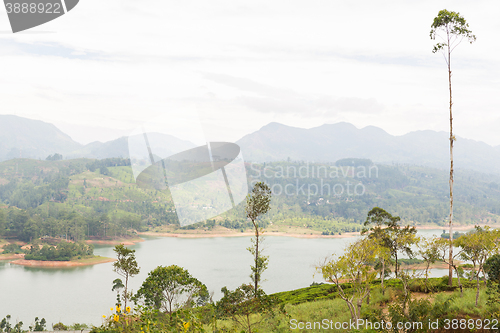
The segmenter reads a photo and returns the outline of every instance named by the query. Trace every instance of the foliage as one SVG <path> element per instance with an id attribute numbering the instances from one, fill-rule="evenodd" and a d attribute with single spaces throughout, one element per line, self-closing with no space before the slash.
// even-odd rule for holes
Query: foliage
<path id="1" fill-rule="evenodd" d="M 488 278 L 487 290 L 488 302 L 489 306 L 500 306 L 500 254 L 496 254 L 488 258 L 484 266 L 484 269 L 487 274 Z M 500 314 L 500 309 L 496 314 L 497 318 Z"/>
<path id="2" fill-rule="evenodd" d="M 476 36 L 469 30 L 469 26 L 465 19 L 459 15 L 460 13 L 451 11 L 451 12 L 445 9 L 440 11 L 434 19 L 430 33 L 430 37 L 434 40 L 436 36 L 438 36 L 440 32 L 445 34 L 444 42 L 436 43 L 433 49 L 433 53 L 447 49 L 449 54 L 465 37 L 471 45 L 476 40 Z M 449 64 L 449 60 L 448 58 L 447 64 Z"/>
<path id="3" fill-rule="evenodd" d="M 206 304 L 209 297 L 207 289 L 205 285 L 191 275 L 187 270 L 175 265 L 166 267 L 160 266 L 148 273 L 148 276 L 134 297 L 138 301 L 143 300 L 146 306 L 150 306 L 156 309 L 172 314 L 180 308 L 190 308 L 196 305 L 198 306 Z"/>
<path id="4" fill-rule="evenodd" d="M 355 321 L 359 319 L 361 314 L 361 307 L 363 300 L 369 296 L 372 282 L 376 279 L 376 273 L 369 264 L 375 261 L 381 248 L 379 244 L 373 239 L 362 238 L 349 245 L 342 256 L 332 259 L 317 267 L 326 281 L 333 283 L 338 287 L 339 295 L 347 304 L 351 314 L 352 320 Z M 348 281 L 351 285 L 349 292 L 342 287 L 342 281 Z"/>
<path id="5" fill-rule="evenodd" d="M 157 333 L 167 333 L 205 332 L 198 314 L 195 313 L 189 309 L 180 309 L 176 311 L 169 316 L 156 309 L 142 306 L 138 306 L 133 312 L 124 311 L 120 308 L 115 311 L 115 313 L 108 317 L 105 323 L 99 327 L 92 327 L 91 333 L 98 333 L 104 332 L 113 333 L 132 333 L 141 332 L 148 333 L 152 332 Z"/>
<path id="6" fill-rule="evenodd" d="M 417 248 L 418 248 L 417 252 L 423 259 L 426 265 L 425 272 L 424 271 L 425 277 L 426 288 L 427 287 L 429 270 L 430 265 L 434 263 L 439 260 L 440 255 L 439 250 L 439 244 L 436 238 L 428 239 L 423 237 L 417 244 Z"/>
<path id="7" fill-rule="evenodd" d="M 22 250 L 20 245 L 13 243 L 12 243 L 2 247 L 3 251 L 1 252 L 2 254 L 11 253 L 17 254 L 24 253 L 24 251 Z"/>
<path id="8" fill-rule="evenodd" d="M 444 40 L 435 44 L 432 52 L 442 51 L 448 68 L 449 100 L 450 134 L 449 138 L 450 146 L 450 163 L 449 186 L 449 205 L 450 209 L 449 218 L 449 234 L 450 238 L 449 245 L 449 256 L 448 260 L 449 270 L 449 284 L 452 285 L 452 267 L 457 267 L 453 265 L 453 236 L 452 232 L 453 212 L 453 203 L 454 169 L 453 152 L 454 142 L 456 139 L 453 133 L 452 92 L 452 87 L 451 54 L 455 47 L 461 42 L 463 38 L 467 38 L 471 44 L 477 39 L 469 29 L 465 19 L 455 12 L 450 12 L 445 9 L 440 11 L 433 21 L 431 26 L 430 37 L 433 41 L 440 32 L 446 35 L 440 37 Z"/>
<path id="9" fill-rule="evenodd" d="M 10 322 L 11 317 L 12 316 L 8 315 L 0 321 L 0 332 L 18 333 L 22 333 L 27 332 L 22 329 L 23 323 L 22 321 L 18 321 L 13 327 L 11 323 Z"/>
<path id="10" fill-rule="evenodd" d="M 500 254 L 495 254 L 487 259 L 485 265 L 484 264 L 485 272 L 487 273 L 489 282 L 490 281 L 500 283 Z"/>
<path id="11" fill-rule="evenodd" d="M 71 260 L 76 257 L 88 257 L 93 255 L 94 246 L 91 244 L 86 244 L 81 242 L 77 243 L 73 243 L 62 241 L 56 245 L 58 246 L 54 246 L 44 245 L 41 249 L 37 246 L 31 246 L 29 250 L 26 251 L 25 259 L 28 260 L 53 261 L 67 261 Z"/>
<path id="12" fill-rule="evenodd" d="M 263 229 L 259 227 L 258 218 L 269 211 L 271 202 L 271 191 L 268 185 L 262 182 L 257 182 L 254 186 L 252 192 L 246 197 L 246 212 L 247 216 L 251 221 L 254 227 L 255 234 L 255 238 L 252 240 L 253 246 L 247 248 L 254 258 L 254 264 L 251 268 L 252 272 L 250 276 L 254 285 L 254 290 L 256 296 L 263 271 L 267 268 L 268 261 L 268 257 L 261 254 L 262 249 L 259 250 L 259 246 L 261 246 L 262 238 L 260 240 L 259 237 L 263 233 Z"/>
<path id="13" fill-rule="evenodd" d="M 386 331 L 391 332 L 395 332 L 399 333 L 404 332 L 429 332 L 429 321 L 433 322 L 443 320 L 448 312 L 453 299 L 448 299 L 441 302 L 435 302 L 433 305 L 428 299 L 417 299 L 409 301 L 407 309 L 406 309 L 398 303 L 392 304 L 389 308 L 389 318 L 393 328 Z M 398 323 L 402 323 L 402 329 L 398 327 Z M 443 327 L 442 323 L 439 327 Z"/>
<path id="14" fill-rule="evenodd" d="M 63 156 L 60 154 L 56 153 L 52 155 L 50 155 L 45 159 L 48 161 L 58 161 L 63 159 Z"/>
<path id="15" fill-rule="evenodd" d="M 135 250 L 128 249 L 122 244 L 120 244 L 115 246 L 114 250 L 117 255 L 117 261 L 113 263 L 113 270 L 117 273 L 125 278 L 125 284 L 123 296 L 125 307 L 127 306 L 127 300 L 130 298 L 127 292 L 128 286 L 128 279 L 140 273 L 140 269 L 137 263 L 135 256 Z"/>
<path id="16" fill-rule="evenodd" d="M 500 230 L 492 230 L 487 226 L 483 228 L 476 226 L 475 231 L 467 234 L 457 239 L 455 243 L 458 246 L 462 249 L 460 256 L 463 260 L 472 261 L 474 268 L 472 272 L 475 276 L 476 280 L 476 305 L 478 304 L 479 292 L 479 273 L 484 270 L 484 265 L 487 259 L 496 252 L 498 252 L 499 246 L 498 240 L 500 237 Z M 477 266 L 477 272 L 475 271 Z"/>
<path id="17" fill-rule="evenodd" d="M 283 303 L 288 304 L 299 304 L 307 302 L 329 299 L 338 298 L 338 290 L 336 285 L 332 284 L 328 284 L 318 284 L 308 287 L 289 291 L 281 292 L 272 295 L 275 296 Z M 342 284 L 342 288 L 346 290 L 350 288 L 350 284 L 344 283 L 346 284 Z"/>
<path id="18" fill-rule="evenodd" d="M 0 201 L 9 208 L 0 208 L 0 235 L 18 239 L 28 242 L 42 236 L 58 237 L 76 241 L 87 238 L 104 239 L 127 236 L 135 230 L 142 231 L 159 226 L 166 225 L 180 229 L 171 196 L 167 193 L 137 188 L 128 160 L 118 159 L 95 160 L 83 159 L 53 161 L 23 160 L 0 162 L 0 177 L 10 182 L 0 186 Z M 424 167 L 404 165 L 377 165 L 373 175 L 364 177 L 357 177 L 352 165 L 339 167 L 331 163 L 308 164 L 310 171 L 314 168 L 314 174 L 310 174 L 305 186 L 332 187 L 338 184 L 343 185 L 361 183 L 366 190 L 363 196 L 336 195 L 312 192 L 304 194 L 300 191 L 291 196 L 274 194 L 269 212 L 259 220 L 259 227 L 267 228 L 271 225 L 280 231 L 291 226 L 293 232 L 317 232 L 331 235 L 360 231 L 369 210 L 375 206 L 386 207 L 397 213 L 405 223 L 415 224 L 419 223 L 443 225 L 446 214 L 446 192 L 442 185 L 448 175 L 445 171 Z M 455 192 L 454 218 L 457 223 L 470 224 L 479 221 L 500 221 L 500 204 L 499 177 L 466 170 L 457 172 L 456 179 L 461 181 Z M 271 189 L 289 184 L 295 187 L 304 185 L 302 180 L 292 173 L 286 174 L 288 168 L 297 170 L 308 165 L 303 162 L 274 162 L 263 165 L 253 164 L 247 170 L 251 181 L 265 181 Z M 211 229 L 221 227 L 238 230 L 246 230 L 253 227 L 251 221 L 242 218 L 245 214 L 245 205 L 241 204 L 222 215 L 207 222 L 188 226 L 184 228 Z M 111 175 L 105 176 L 98 173 L 103 163 Z M 317 170 L 327 170 L 327 175 Z M 264 177 L 264 170 L 271 177 Z M 285 170 L 283 177 L 278 170 Z"/>
<path id="19" fill-rule="evenodd" d="M 121 299 L 119 290 L 125 287 L 125 285 L 123 285 L 123 283 L 121 279 L 117 278 L 118 279 L 113 280 L 113 284 L 112 291 L 115 291 L 116 289 L 117 295 L 117 302 L 116 304 L 117 306 L 121 304 Z"/>
<path id="20" fill-rule="evenodd" d="M 46 322 L 45 318 L 42 318 L 40 321 L 38 317 L 35 317 L 35 320 L 34 325 L 29 326 L 30 331 L 44 331 L 46 326 Z"/>
<path id="21" fill-rule="evenodd" d="M 58 323 L 52 325 L 53 330 L 56 331 L 67 331 L 69 329 L 68 326 L 64 325 L 62 322 L 58 322 Z"/>
<path id="22" fill-rule="evenodd" d="M 276 311 L 284 313 L 284 306 L 280 304 L 277 298 L 265 294 L 263 290 L 259 288 L 256 294 L 253 286 L 249 284 L 243 284 L 232 292 L 225 287 L 221 289 L 223 296 L 216 304 L 216 310 L 219 317 L 229 317 L 241 328 L 246 332 L 256 332 L 256 328 L 269 317 L 275 317 Z"/>
<path id="23" fill-rule="evenodd" d="M 402 251 L 412 258 L 413 254 L 413 251 L 411 247 L 413 244 L 417 243 L 418 239 L 416 236 L 417 231 L 415 227 L 406 226 L 402 227 L 398 224 L 400 221 L 400 216 L 393 216 L 382 208 L 374 207 L 368 214 L 361 235 L 370 232 L 368 237 L 377 241 L 382 246 L 388 249 L 390 253 L 395 259 L 396 266 L 395 271 L 397 279 L 398 273 L 398 252 Z"/>
<path id="24" fill-rule="evenodd" d="M 69 328 L 70 330 L 79 331 L 86 329 L 90 328 L 89 327 L 87 324 L 83 323 L 75 323 L 69 326 Z"/>

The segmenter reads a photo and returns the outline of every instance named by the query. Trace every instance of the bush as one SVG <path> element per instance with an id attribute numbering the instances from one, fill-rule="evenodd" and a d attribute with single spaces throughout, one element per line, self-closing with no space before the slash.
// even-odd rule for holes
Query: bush
<path id="1" fill-rule="evenodd" d="M 19 254 L 24 252 L 21 248 L 21 246 L 13 243 L 6 245 L 3 248 L 3 252 L 1 253 L 5 254 L 8 253 Z"/>
<path id="2" fill-rule="evenodd" d="M 68 326 L 64 325 L 62 322 L 58 322 L 58 323 L 52 325 L 53 330 L 56 331 L 66 331 L 68 330 Z"/>

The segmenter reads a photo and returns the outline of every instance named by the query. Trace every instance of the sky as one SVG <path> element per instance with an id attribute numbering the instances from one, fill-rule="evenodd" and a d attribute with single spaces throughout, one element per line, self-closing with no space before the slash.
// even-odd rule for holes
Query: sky
<path id="1" fill-rule="evenodd" d="M 58 19 L 26 31 L 12 34 L 4 6 L 0 10 L 0 114 L 11 114 L 53 123 L 78 142 L 106 141 L 128 134 L 143 123 L 155 124 L 167 132 L 186 140 L 199 136 L 198 119 L 206 136 L 211 140 L 235 141 L 271 122 L 304 128 L 312 128 L 326 123 L 349 122 L 360 128 L 371 125 L 380 127 L 394 136 L 418 130 L 449 131 L 449 104 L 447 67 L 442 54 L 432 54 L 433 43 L 429 36 L 432 19 L 443 9 L 458 11 L 467 21 L 477 40 L 473 45 L 463 41 L 452 53 L 454 112 L 454 132 L 458 136 L 500 146 L 500 59 L 500 22 L 496 16 L 500 7 L 498 1 L 413 1 L 401 0 L 385 1 L 285 0 L 263 1 L 181 1 L 82 0 L 74 9 Z M 181 119 L 193 119 L 194 126 Z"/>

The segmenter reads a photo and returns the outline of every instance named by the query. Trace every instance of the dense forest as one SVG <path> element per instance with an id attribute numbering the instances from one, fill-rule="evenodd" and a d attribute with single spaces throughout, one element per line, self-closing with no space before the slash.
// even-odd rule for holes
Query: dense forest
<path id="1" fill-rule="evenodd" d="M 0 235 L 27 241 L 42 236 L 60 237 L 71 240 L 127 235 L 132 230 L 142 230 L 167 225 L 180 227 L 169 191 L 160 191 L 140 188 L 135 184 L 129 159 L 114 158 L 101 160 L 82 159 L 46 161 L 27 159 L 15 159 L 0 163 Z M 249 187 L 257 181 L 265 181 L 273 190 L 273 201 L 271 209 L 262 222 L 264 227 L 269 225 L 298 227 L 319 231 L 325 234 L 359 231 L 369 209 L 376 206 L 385 207 L 399 216 L 404 222 L 412 225 L 423 224 L 445 225 L 449 210 L 447 171 L 408 165 L 373 165 L 370 160 L 356 159 L 344 159 L 334 163 L 326 164 L 292 161 L 246 165 Z M 467 170 L 456 170 L 456 176 L 454 220 L 459 224 L 492 223 L 499 221 L 500 205 L 500 178 Z M 182 227 L 186 229 L 222 227 L 238 230 L 246 230 L 251 227 L 245 216 L 243 202 L 235 208 L 208 221 Z"/>

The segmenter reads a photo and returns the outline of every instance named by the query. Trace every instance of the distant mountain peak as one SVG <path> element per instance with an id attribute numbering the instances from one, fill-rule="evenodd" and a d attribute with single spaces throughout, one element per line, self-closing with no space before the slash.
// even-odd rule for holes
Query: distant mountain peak
<path id="1" fill-rule="evenodd" d="M 376 126 L 367 126 L 359 129 L 352 124 L 345 122 L 326 124 L 308 129 L 293 127 L 273 122 L 250 134 L 246 135 L 237 141 L 246 160 L 256 162 L 287 160 L 289 158 L 296 160 L 324 162 L 333 162 L 345 158 L 368 158 L 375 162 L 384 164 L 401 163 L 426 166 L 444 169 L 449 168 L 449 142 L 446 133 L 429 130 L 415 131 L 399 136 L 395 136 Z M 459 137 L 455 149 L 455 166 L 459 169 L 469 169 L 489 173 L 496 173 L 500 172 L 495 166 L 500 164 L 500 147 L 492 147 L 484 143 Z"/>

